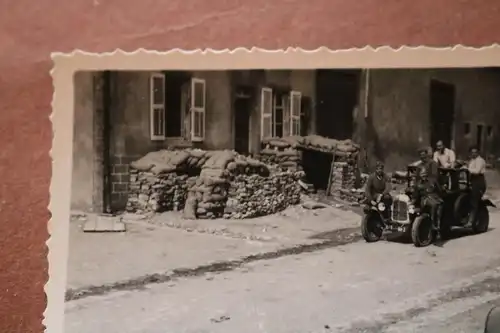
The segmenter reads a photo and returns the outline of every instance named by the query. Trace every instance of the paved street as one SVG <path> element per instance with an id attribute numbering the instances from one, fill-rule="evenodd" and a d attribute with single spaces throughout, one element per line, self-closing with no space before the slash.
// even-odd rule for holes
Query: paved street
<path id="1" fill-rule="evenodd" d="M 491 229 L 487 234 L 457 238 L 444 244 L 418 249 L 409 244 L 390 242 L 371 244 L 360 242 L 328 248 L 266 260 L 258 260 L 226 269 L 192 277 L 182 277 L 159 284 L 151 284 L 132 290 L 113 291 L 99 296 L 84 297 L 67 303 L 66 333 L 120 332 L 165 333 L 239 332 L 243 333 L 266 332 L 275 333 L 340 332 L 346 333 L 363 332 L 429 332 L 433 333 L 470 332 L 482 332 L 483 321 L 491 302 L 500 302 L 500 225 L 499 212 L 492 215 Z"/>

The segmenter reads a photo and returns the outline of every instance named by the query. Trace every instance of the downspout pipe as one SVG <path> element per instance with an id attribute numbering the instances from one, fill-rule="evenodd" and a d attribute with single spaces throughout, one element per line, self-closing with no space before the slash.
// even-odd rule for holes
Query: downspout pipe
<path id="1" fill-rule="evenodd" d="M 103 203 L 104 213 L 109 214 L 111 213 L 111 195 L 112 191 L 110 154 L 111 150 L 110 144 L 111 136 L 111 71 L 104 71 L 103 74 L 103 145 L 103 173 L 104 177 L 103 196 Z"/>

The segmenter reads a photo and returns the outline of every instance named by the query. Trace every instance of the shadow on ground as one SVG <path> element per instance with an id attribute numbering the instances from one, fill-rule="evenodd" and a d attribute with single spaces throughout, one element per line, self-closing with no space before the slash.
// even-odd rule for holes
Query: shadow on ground
<path id="1" fill-rule="evenodd" d="M 474 234 L 471 228 L 454 228 L 451 232 L 450 237 L 446 239 L 442 239 L 438 238 L 432 245 L 433 246 L 443 247 L 447 243 L 454 240 L 466 237 L 471 237 L 480 236 L 480 234 Z M 384 237 L 384 240 L 395 243 L 405 244 L 412 244 L 411 237 L 403 235 L 399 233 L 394 234 L 389 234 Z M 494 228 L 489 228 L 488 232 L 494 230 Z"/>

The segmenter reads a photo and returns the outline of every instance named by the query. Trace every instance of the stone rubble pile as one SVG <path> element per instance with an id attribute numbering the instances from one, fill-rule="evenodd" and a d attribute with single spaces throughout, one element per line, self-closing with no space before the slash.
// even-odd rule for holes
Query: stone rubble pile
<path id="1" fill-rule="evenodd" d="M 232 218 L 236 219 L 257 217 L 276 213 L 283 210 L 289 206 L 299 204 L 300 200 L 301 188 L 297 181 L 303 176 L 303 172 L 298 171 L 296 172 L 287 170 L 279 172 L 271 173 L 268 177 L 264 177 L 258 174 L 254 174 L 249 176 L 243 175 L 239 175 L 235 176 L 230 184 L 228 198 L 224 212 L 224 218 Z"/>
<path id="2" fill-rule="evenodd" d="M 178 174 L 173 172 L 164 174 L 155 174 L 151 172 L 141 172 L 131 168 L 130 173 L 129 195 L 126 210 L 129 212 L 135 212 L 139 213 L 150 212 L 159 212 L 172 210 L 177 211 L 182 210 L 187 196 L 189 185 L 194 179 L 185 174 Z"/>

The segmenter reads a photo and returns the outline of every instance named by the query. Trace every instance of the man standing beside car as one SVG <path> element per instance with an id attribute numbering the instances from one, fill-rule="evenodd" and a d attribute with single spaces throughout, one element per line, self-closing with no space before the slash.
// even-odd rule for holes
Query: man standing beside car
<path id="1" fill-rule="evenodd" d="M 469 216 L 469 224 L 472 224 L 475 220 L 477 216 L 478 212 L 479 203 L 486 190 L 486 182 L 485 178 L 486 164 L 485 160 L 480 156 L 478 147 L 470 147 L 470 159 L 467 168 L 470 174 L 471 194 L 471 212 Z"/>

